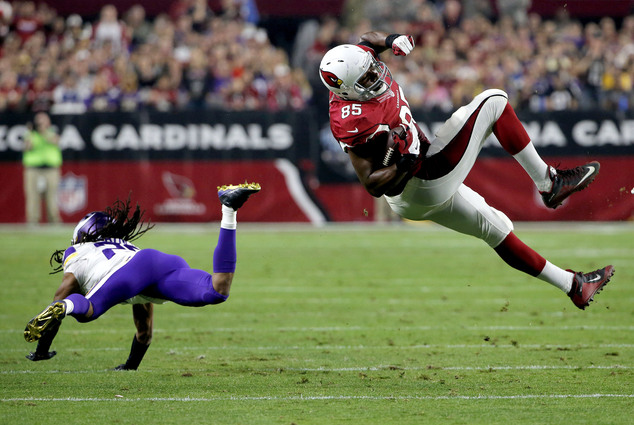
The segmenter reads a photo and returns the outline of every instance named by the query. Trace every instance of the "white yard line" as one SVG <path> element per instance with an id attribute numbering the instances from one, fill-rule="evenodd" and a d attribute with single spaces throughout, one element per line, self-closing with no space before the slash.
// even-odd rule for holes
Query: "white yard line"
<path id="1" fill-rule="evenodd" d="M 634 349 L 634 344 L 626 344 L 622 343 L 589 345 L 583 344 L 501 344 L 490 343 L 486 344 L 446 344 L 386 345 L 323 345 L 309 346 L 287 345 L 259 346 L 187 346 L 169 350 L 170 353 L 177 353 L 212 350 L 237 350 L 246 351 L 250 350 L 263 351 L 278 351 L 291 350 L 295 351 L 326 350 L 376 350 L 380 349 L 387 350 L 425 350 L 482 349 L 543 349 L 547 350 L 560 349 L 572 350 L 577 349 L 612 349 L 616 348 L 627 349 Z M 88 347 L 65 347 L 64 351 L 77 352 L 104 351 L 127 351 L 128 347 L 102 347 L 98 348 Z M 0 349 L 0 352 L 21 352 L 27 349 L 11 348 L 9 349 Z"/>
<path id="2" fill-rule="evenodd" d="M 569 325 L 553 326 L 531 325 L 495 325 L 493 326 L 465 326 L 460 329 L 467 331 L 551 331 L 569 331 L 573 330 L 596 331 L 634 331 L 634 325 Z M 374 331 L 378 330 L 385 331 L 414 331 L 451 330 L 451 327 L 420 325 L 422 326 L 358 326 L 337 326 L 303 327 L 284 326 L 280 327 L 267 327 L 265 331 L 278 332 L 345 332 Z M 98 328 L 91 329 L 72 329 L 67 332 L 71 334 L 110 334 L 128 331 L 130 327 L 120 328 Z M 230 332 L 262 332 L 262 328 L 238 327 L 216 327 L 208 329 L 209 333 Z M 177 329 L 155 329 L 154 333 L 169 333 L 178 334 L 196 331 L 193 327 Z M 21 333 L 13 329 L 0 329 L 0 333 Z"/>
<path id="3" fill-rule="evenodd" d="M 452 396 L 421 396 L 417 395 L 397 396 L 361 396 L 343 395 L 321 396 L 242 396 L 196 397 L 177 398 L 167 397 L 130 398 L 120 395 L 116 395 L 111 398 L 82 398 L 78 397 L 60 398 L 4 398 L 0 400 L 4 402 L 30 402 L 34 401 L 45 402 L 113 402 L 185 402 L 250 401 L 297 401 L 346 400 L 416 400 L 421 401 L 458 400 L 505 400 L 528 399 L 575 399 L 598 398 L 634 398 L 634 394 L 595 393 L 597 394 L 546 394 L 524 395 L 498 395 Z"/>

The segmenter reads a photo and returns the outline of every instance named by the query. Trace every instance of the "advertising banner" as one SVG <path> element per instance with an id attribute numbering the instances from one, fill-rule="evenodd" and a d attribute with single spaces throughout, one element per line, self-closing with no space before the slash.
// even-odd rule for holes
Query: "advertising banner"
<path id="1" fill-rule="evenodd" d="M 318 120 L 313 110 L 274 113 L 209 111 L 169 113 L 90 113 L 78 115 L 58 115 L 51 117 L 59 134 L 64 160 L 58 198 L 63 221 L 74 222 L 87 212 L 102 209 L 117 199 L 131 198 L 145 208 L 149 217 L 156 221 L 201 222 L 220 220 L 220 210 L 215 188 L 222 184 L 257 181 L 264 187 L 258 201 L 241 210 L 241 221 L 282 222 L 373 221 L 376 201 L 361 187 L 347 157 L 332 137 L 327 123 Z M 488 139 L 466 183 L 513 220 L 629 220 L 634 213 L 634 114 L 618 115 L 604 110 L 541 114 L 518 114 L 539 152 L 549 164 L 570 167 L 594 160 L 601 161 L 601 172 L 594 183 L 555 211 L 544 208 L 532 183 L 523 170 L 500 146 L 493 136 Z M 6 114 L 0 126 L 0 188 L 0 222 L 25 222 L 22 166 L 23 135 L 30 115 Z M 435 130 L 448 118 L 447 114 L 415 113 L 423 131 L 432 139 Z"/>

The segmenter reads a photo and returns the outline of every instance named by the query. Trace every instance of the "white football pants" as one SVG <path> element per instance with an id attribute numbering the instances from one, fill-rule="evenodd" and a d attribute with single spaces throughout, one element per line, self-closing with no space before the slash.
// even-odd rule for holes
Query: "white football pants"
<path id="1" fill-rule="evenodd" d="M 459 108 L 438 130 L 427 153 L 427 157 L 431 156 L 445 148 L 454 137 L 464 130 L 466 122 L 481 106 L 464 153 L 456 166 L 449 173 L 434 180 L 425 180 L 415 177 L 411 178 L 400 195 L 386 198 L 389 205 L 401 217 L 412 220 L 430 220 L 453 230 L 480 238 L 492 247 L 498 246 L 513 229 L 513 224 L 505 214 L 488 205 L 482 197 L 463 183 L 474 164 L 486 138 L 491 134 L 493 125 L 501 115 L 507 103 L 508 96 L 502 90 L 493 89 L 482 92 L 469 104 Z"/>

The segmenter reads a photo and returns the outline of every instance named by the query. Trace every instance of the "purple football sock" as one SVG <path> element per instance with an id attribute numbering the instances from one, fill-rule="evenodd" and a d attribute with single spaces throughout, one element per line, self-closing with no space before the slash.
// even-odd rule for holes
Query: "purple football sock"
<path id="1" fill-rule="evenodd" d="M 220 228 L 219 238 L 213 256 L 213 273 L 234 273 L 236 268 L 236 261 L 237 257 L 236 250 L 236 229 L 230 229 Z"/>
<path id="2" fill-rule="evenodd" d="M 75 317 L 79 321 L 85 319 L 90 307 L 90 301 L 82 295 L 77 293 L 73 293 L 64 299 L 73 303 L 73 308 L 71 312 L 66 314 Z"/>

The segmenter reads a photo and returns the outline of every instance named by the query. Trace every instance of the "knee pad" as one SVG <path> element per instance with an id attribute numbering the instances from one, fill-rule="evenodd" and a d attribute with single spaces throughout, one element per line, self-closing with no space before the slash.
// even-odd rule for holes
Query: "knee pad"
<path id="1" fill-rule="evenodd" d="M 482 108 L 483 112 L 487 112 L 490 113 L 490 119 L 492 123 L 498 120 L 504 111 L 508 103 L 508 95 L 504 91 L 495 89 L 487 90 L 481 94 L 483 95 L 483 101 Z"/>

